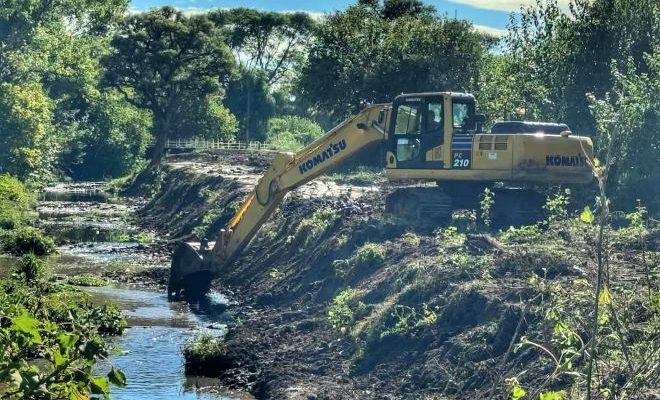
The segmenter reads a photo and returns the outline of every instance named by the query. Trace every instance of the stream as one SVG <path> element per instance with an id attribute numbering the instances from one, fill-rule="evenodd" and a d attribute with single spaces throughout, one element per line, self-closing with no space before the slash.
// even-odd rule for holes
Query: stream
<path id="1" fill-rule="evenodd" d="M 131 199 L 113 198 L 103 191 L 101 183 L 75 183 L 49 187 L 42 193 L 38 208 L 40 227 L 53 236 L 59 244 L 57 255 L 50 258 L 54 273 L 61 275 L 90 274 L 116 278 L 123 283 L 112 286 L 85 288 L 92 294 L 92 301 L 98 304 L 109 302 L 117 304 L 126 317 L 129 326 L 121 336 L 106 339 L 113 347 L 109 359 L 98 363 L 98 373 L 106 373 L 112 365 L 121 368 L 127 376 L 127 386 L 123 388 L 111 387 L 111 398 L 116 400 L 159 399 L 252 399 L 246 394 L 221 391 L 215 380 L 201 377 L 186 377 L 181 349 L 186 342 L 204 330 L 220 337 L 226 332 L 226 300 L 221 294 L 213 293 L 207 305 L 192 308 L 186 303 L 168 303 L 162 281 L 167 272 L 169 258 L 155 234 L 141 230 L 134 224 L 133 215 L 141 204 Z M 127 279 L 128 275 L 135 277 L 155 275 L 162 278 L 147 285 L 138 278 Z"/>

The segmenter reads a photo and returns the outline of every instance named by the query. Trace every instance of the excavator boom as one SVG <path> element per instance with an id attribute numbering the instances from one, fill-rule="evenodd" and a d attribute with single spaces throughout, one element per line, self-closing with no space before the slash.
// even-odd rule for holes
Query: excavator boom
<path id="1" fill-rule="evenodd" d="M 369 105 L 356 115 L 347 119 L 318 139 L 295 154 L 281 153 L 274 158 L 270 167 L 225 228 L 221 230 L 211 250 L 201 249 L 197 250 L 187 243 L 180 243 L 175 250 L 172 259 L 168 289 L 168 297 L 175 300 L 183 296 L 190 300 L 201 297 L 208 291 L 211 282 L 229 263 L 233 262 L 281 202 L 288 192 L 318 177 L 331 168 L 339 165 L 352 155 L 368 146 L 386 140 L 387 111 L 391 108 L 389 104 Z"/>

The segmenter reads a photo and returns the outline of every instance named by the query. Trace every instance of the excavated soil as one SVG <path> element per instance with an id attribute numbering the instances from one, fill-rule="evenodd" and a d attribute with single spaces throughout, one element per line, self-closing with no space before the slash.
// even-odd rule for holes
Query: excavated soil
<path id="1" fill-rule="evenodd" d="M 549 343 L 552 328 L 538 311 L 539 295 L 528 281 L 534 276 L 564 284 L 594 274 L 594 259 L 589 231 L 554 225 L 534 237 L 511 241 L 485 234 L 462 236 L 451 231 L 420 229 L 383 213 L 383 200 L 389 188 L 374 186 L 353 186 L 321 178 L 289 194 L 278 211 L 269 220 L 235 263 L 225 267 L 214 286 L 238 304 L 233 307 L 234 323 L 229 327 L 222 371 L 212 371 L 228 388 L 249 389 L 258 399 L 397 399 L 401 398 L 480 399 L 510 398 L 503 378 L 516 376 L 527 385 L 540 385 L 552 368 L 533 347 L 512 351 L 523 334 Z M 243 199 L 269 163 L 269 154 L 220 153 L 197 156 L 178 155 L 168 160 L 159 191 L 140 213 L 142 223 L 175 239 L 199 240 L 192 231 L 203 222 L 209 224 L 207 232 L 216 232 L 232 217 L 232 204 Z M 639 252 L 631 248 L 617 249 L 614 244 L 611 271 L 612 279 L 642 277 Z M 330 324 L 327 311 L 338 294 L 350 289 L 356 293 L 350 307 L 353 314 L 344 330 Z M 356 250 L 366 243 L 377 243 L 384 252 L 384 260 L 352 265 L 348 272 L 341 270 L 355 259 Z M 322 228 L 308 228 L 317 210 L 330 209 L 333 216 Z M 646 251 L 658 252 L 660 236 L 656 230 L 645 242 Z"/>

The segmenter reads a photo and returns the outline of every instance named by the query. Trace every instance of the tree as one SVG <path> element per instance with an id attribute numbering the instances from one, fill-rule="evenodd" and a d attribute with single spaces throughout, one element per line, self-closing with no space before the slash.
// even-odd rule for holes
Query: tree
<path id="1" fill-rule="evenodd" d="M 236 8 L 232 9 L 214 11 L 209 14 L 209 18 L 226 32 L 227 42 L 233 52 L 238 63 L 245 69 L 249 71 L 260 71 L 267 86 L 275 85 L 286 75 L 293 63 L 297 62 L 300 53 L 309 39 L 316 24 L 309 14 L 301 12 L 291 13 L 266 12 L 246 8 Z"/>
<path id="2" fill-rule="evenodd" d="M 33 177 L 35 173 L 40 174 L 45 174 L 54 156 L 54 150 L 50 143 L 48 135 L 52 128 L 52 104 L 40 84 L 18 85 L 3 82 L 0 86 L 0 170 L 4 173 L 10 173 L 22 179 Z"/>
<path id="3" fill-rule="evenodd" d="M 598 153 L 602 155 L 608 151 L 602 142 L 608 142 L 612 131 L 616 128 L 616 135 L 612 138 L 613 158 L 608 180 L 615 204 L 622 208 L 631 208 L 635 206 L 637 198 L 653 213 L 657 214 L 660 210 L 660 175 L 657 171 L 660 148 L 660 46 L 651 53 L 645 55 L 648 71 L 640 74 L 631 57 L 629 63 L 620 70 L 616 69 L 614 73 L 615 85 L 612 92 L 607 94 L 602 98 L 597 98 L 592 93 L 588 96 L 591 106 L 591 110 L 597 122 L 597 131 L 601 140 L 596 142 Z"/>
<path id="4" fill-rule="evenodd" d="M 297 66 L 304 58 L 304 50 L 316 26 L 315 22 L 309 14 L 300 12 L 294 13 L 267 12 L 244 8 L 213 11 L 208 16 L 225 34 L 227 42 L 240 66 L 240 72 L 229 85 L 225 104 L 238 117 L 245 140 L 264 140 L 266 135 L 266 125 L 275 108 L 274 99 L 270 94 L 281 87 L 289 85 L 297 70 Z"/>
<path id="5" fill-rule="evenodd" d="M 386 19 L 382 14 L 384 8 L 374 6 L 361 4 L 331 15 L 319 29 L 310 47 L 309 55 L 299 80 L 299 90 L 304 101 L 316 108 L 329 113 L 331 122 L 336 122 L 358 109 L 361 101 L 380 102 L 391 101 L 395 96 L 403 92 L 469 89 L 477 74 L 479 61 L 486 51 L 485 39 L 466 22 L 442 18 L 427 11 L 402 12 L 394 19 L 387 19 L 394 16 L 393 10 Z M 395 2 L 385 2 L 386 6 Z"/>
<path id="6" fill-rule="evenodd" d="M 28 45 L 36 33 L 58 29 L 65 26 L 69 33 L 74 32 L 78 36 L 99 35 L 111 28 L 127 9 L 128 0 L 111 0 L 100 2 L 96 0 L 32 0 L 30 1 L 7 1 L 0 3 L 0 82 L 15 79 L 13 68 L 15 54 Z"/>
<path id="7" fill-rule="evenodd" d="M 170 6 L 127 17 L 111 44 L 113 52 L 102 61 L 106 69 L 105 81 L 121 92 L 130 103 L 139 108 L 151 111 L 155 143 L 151 165 L 157 165 L 163 156 L 167 139 L 179 133 L 180 129 L 196 125 L 196 119 L 210 117 L 207 115 L 190 114 L 192 105 L 208 102 L 213 97 L 223 95 L 222 86 L 228 82 L 234 66 L 232 55 L 221 34 L 204 15 L 187 17 Z M 217 126 L 219 131 L 225 128 Z"/>
<path id="8" fill-rule="evenodd" d="M 589 111 L 586 93 L 593 93 L 597 96 L 603 96 L 615 85 L 611 70 L 612 59 L 619 65 L 626 64 L 631 56 L 633 64 L 644 73 L 648 67 L 642 54 L 650 52 L 658 39 L 660 4 L 653 0 L 633 0 L 629 1 L 607 0 L 586 1 L 574 0 L 570 2 L 568 13 L 563 12 L 556 0 L 539 1 L 536 6 L 525 8 L 518 18 L 513 17 L 505 41 L 510 59 L 508 73 L 518 85 L 517 96 L 529 112 L 529 117 L 565 121 L 578 132 L 594 133 L 596 122 Z"/>

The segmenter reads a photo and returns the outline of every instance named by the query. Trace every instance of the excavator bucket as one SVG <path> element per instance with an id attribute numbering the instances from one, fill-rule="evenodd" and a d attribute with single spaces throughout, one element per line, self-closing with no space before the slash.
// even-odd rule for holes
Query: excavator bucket
<path id="1" fill-rule="evenodd" d="M 177 246 L 172 256 L 169 281 L 168 284 L 168 299 L 175 302 L 184 298 L 188 301 L 195 301 L 200 299 L 208 292 L 213 276 L 210 270 L 207 266 L 208 261 L 193 248 L 190 244 L 181 242 Z"/>

